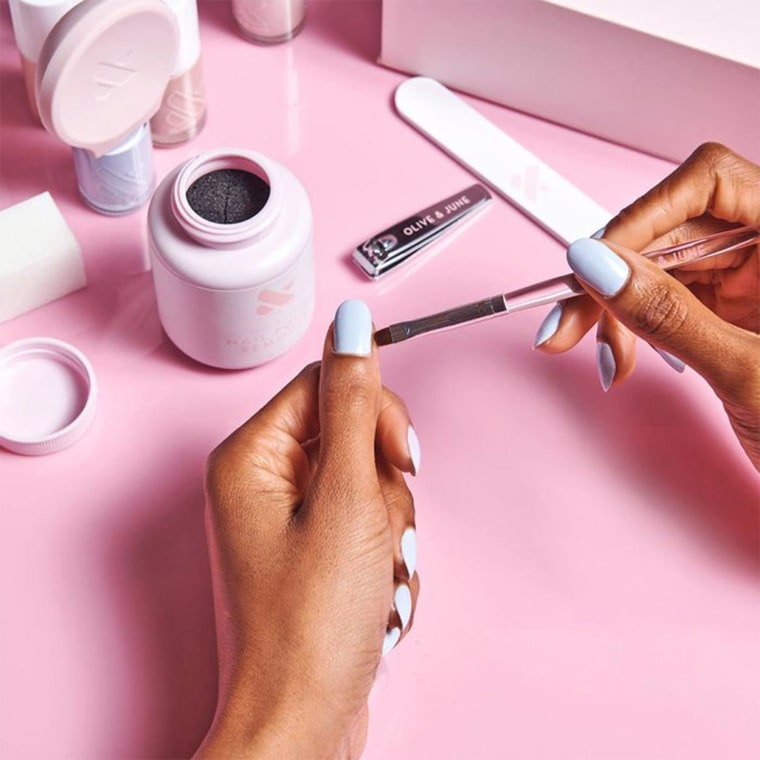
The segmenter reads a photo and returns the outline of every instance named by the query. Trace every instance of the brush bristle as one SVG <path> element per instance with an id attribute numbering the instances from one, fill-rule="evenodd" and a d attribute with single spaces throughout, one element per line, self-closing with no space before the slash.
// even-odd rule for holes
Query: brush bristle
<path id="1" fill-rule="evenodd" d="M 374 337 L 375 343 L 379 346 L 388 345 L 393 343 L 393 337 L 390 328 L 386 327 L 375 332 Z"/>

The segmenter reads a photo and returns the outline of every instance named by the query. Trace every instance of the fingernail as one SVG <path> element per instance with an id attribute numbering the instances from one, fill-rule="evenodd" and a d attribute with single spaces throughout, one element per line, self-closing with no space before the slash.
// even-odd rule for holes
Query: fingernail
<path id="1" fill-rule="evenodd" d="M 365 357 L 370 355 L 372 350 L 372 317 L 369 309 L 363 301 L 354 299 L 343 302 L 338 308 L 335 315 L 333 340 L 335 353 L 343 355 L 349 355 Z"/>
<path id="2" fill-rule="evenodd" d="M 613 352 L 609 344 L 600 340 L 597 344 L 597 351 L 596 355 L 599 380 L 604 391 L 607 392 L 611 386 L 616 372 L 616 365 Z"/>
<path id="3" fill-rule="evenodd" d="M 385 632 L 382 650 L 382 655 L 384 656 L 393 649 L 398 642 L 402 631 L 397 627 L 395 627 Z"/>
<path id="4" fill-rule="evenodd" d="M 567 261 L 575 274 L 605 297 L 610 297 L 616 295 L 626 283 L 630 275 L 630 270 L 626 262 L 603 243 L 592 239 L 580 239 L 571 244 L 567 252 Z"/>
<path id="5" fill-rule="evenodd" d="M 541 324 L 536 334 L 533 345 L 534 349 L 539 347 L 555 334 L 558 328 L 562 313 L 562 305 L 558 302 L 549 312 Z"/>
<path id="6" fill-rule="evenodd" d="M 413 475 L 418 475 L 420 470 L 421 460 L 421 450 L 419 440 L 415 430 L 412 425 L 409 425 L 407 435 L 407 441 L 409 456 L 411 460 L 413 471 Z"/>
<path id="7" fill-rule="evenodd" d="M 603 238 L 606 231 L 606 225 L 605 225 L 590 236 L 591 239 L 595 239 L 597 240 Z"/>
<path id="8" fill-rule="evenodd" d="M 406 628 L 411 618 L 412 606 L 412 600 L 410 588 L 406 583 L 400 583 L 397 588 L 394 595 L 394 605 L 400 619 L 402 631 Z"/>
<path id="9" fill-rule="evenodd" d="M 685 369 L 685 363 L 677 357 L 670 353 L 653 346 L 651 346 L 671 368 L 680 373 L 683 373 Z"/>
<path id="10" fill-rule="evenodd" d="M 417 556 L 416 531 L 413 527 L 409 527 L 403 533 L 401 539 L 401 552 L 403 561 L 410 579 L 413 577 L 416 568 Z"/>

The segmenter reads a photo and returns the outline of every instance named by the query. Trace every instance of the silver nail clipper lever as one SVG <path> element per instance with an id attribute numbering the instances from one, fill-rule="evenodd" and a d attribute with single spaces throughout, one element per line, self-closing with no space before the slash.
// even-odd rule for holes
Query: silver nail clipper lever
<path id="1" fill-rule="evenodd" d="M 358 246 L 353 253 L 354 260 L 369 277 L 376 278 L 388 272 L 437 239 L 454 225 L 487 204 L 492 196 L 482 184 L 475 184 L 403 220 L 375 235 Z"/>

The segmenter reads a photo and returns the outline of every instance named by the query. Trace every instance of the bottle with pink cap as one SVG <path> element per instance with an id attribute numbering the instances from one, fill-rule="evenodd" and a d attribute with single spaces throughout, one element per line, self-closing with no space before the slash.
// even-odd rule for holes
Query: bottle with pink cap
<path id="1" fill-rule="evenodd" d="M 48 34 L 41 50 L 36 72 L 35 89 L 41 120 L 46 129 L 74 149 L 74 162 L 80 194 L 87 204 L 101 213 L 115 215 L 128 213 L 142 206 L 151 196 L 155 182 L 149 120 L 158 111 L 177 56 L 179 31 L 175 16 L 163 0 L 83 0 L 65 14 Z"/>

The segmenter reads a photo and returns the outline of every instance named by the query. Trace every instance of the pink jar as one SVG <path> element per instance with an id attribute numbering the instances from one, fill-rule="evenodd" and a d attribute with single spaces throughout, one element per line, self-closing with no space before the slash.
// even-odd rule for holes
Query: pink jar
<path id="1" fill-rule="evenodd" d="M 313 311 L 312 220 L 311 206 L 303 186 L 289 170 L 271 159 L 247 150 L 225 149 L 202 154 L 172 171 L 157 188 L 148 211 L 150 253 L 159 313 L 164 330 L 175 345 L 187 355 L 207 365 L 227 369 L 251 368 L 283 354 L 298 341 L 309 325 Z M 229 190 L 227 176 L 247 179 L 260 196 L 253 200 Z M 240 197 L 247 198 L 243 207 L 244 218 L 226 219 L 227 200 L 232 208 L 241 203 Z M 216 206 L 226 214 L 223 220 L 214 217 Z"/>

